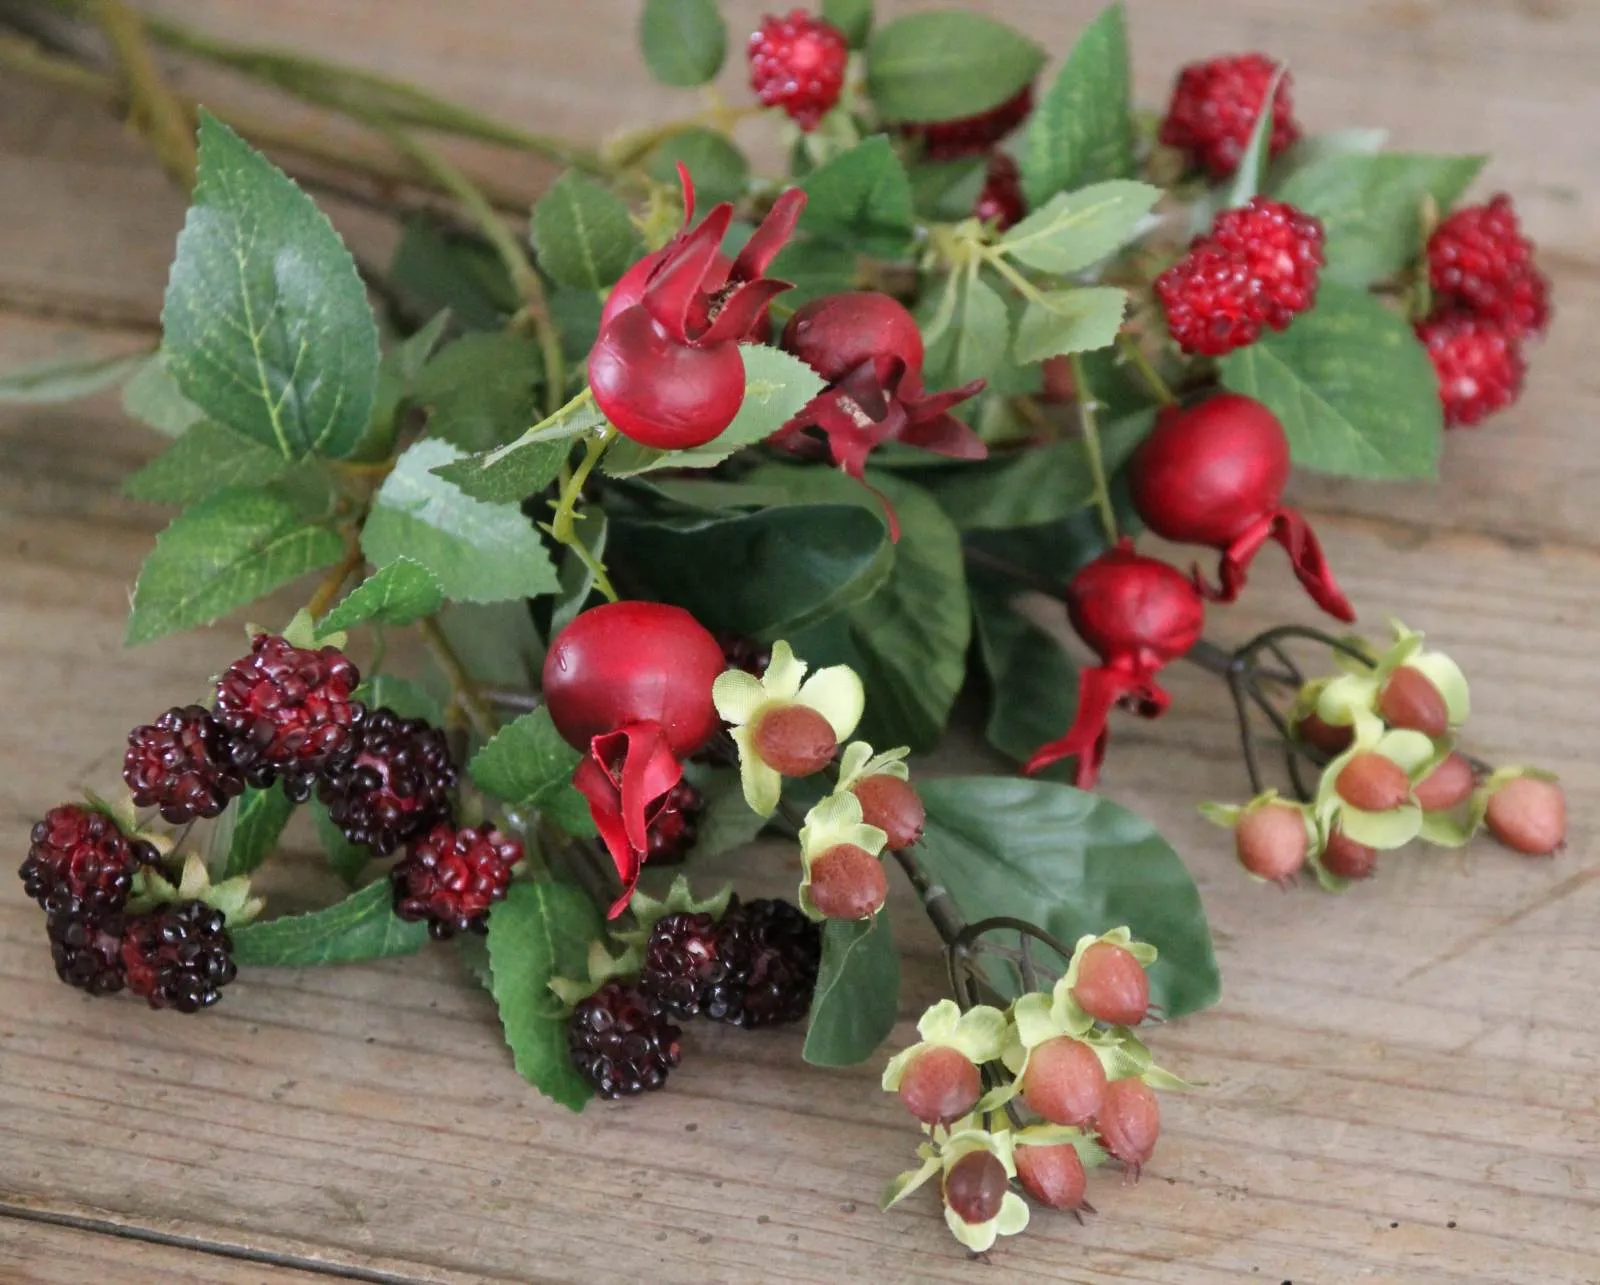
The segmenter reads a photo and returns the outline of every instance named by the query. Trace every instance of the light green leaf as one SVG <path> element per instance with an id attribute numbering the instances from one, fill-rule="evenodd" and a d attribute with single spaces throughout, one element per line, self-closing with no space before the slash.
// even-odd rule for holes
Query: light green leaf
<path id="1" fill-rule="evenodd" d="M 1030 207 L 1039 207 L 1057 193 L 1105 180 L 1130 178 L 1134 172 L 1134 122 L 1131 101 L 1131 70 L 1124 4 L 1119 0 L 1102 11 L 1084 29 L 1053 82 L 1032 113 L 1019 159 L 1025 195 Z"/>
<path id="2" fill-rule="evenodd" d="M 150 358 L 148 353 L 132 354 L 29 365 L 0 373 L 0 404 L 36 404 L 66 401 L 86 397 L 127 379 L 143 368 Z"/>
<path id="3" fill-rule="evenodd" d="M 867 1060 L 892 1031 L 898 1012 L 900 961 L 894 943 L 887 907 L 870 919 L 851 921 L 828 920 L 823 927 L 823 952 L 803 1053 L 806 1062 L 822 1066 L 848 1066 Z"/>
<path id="4" fill-rule="evenodd" d="M 1275 115 L 1275 104 L 1280 85 L 1287 72 L 1287 64 L 1279 62 L 1268 85 L 1267 92 L 1257 113 L 1255 121 L 1228 194 L 1228 205 L 1238 207 L 1247 204 L 1262 188 L 1269 159 L 1269 147 Z"/>
<path id="5" fill-rule="evenodd" d="M 1162 195 L 1160 189 L 1148 184 L 1122 180 L 1110 180 L 1074 191 L 1059 193 L 1008 231 L 998 244 L 1008 255 L 1040 271 L 1061 275 L 1081 271 L 1105 258 L 1132 240 L 1141 222 Z"/>
<path id="6" fill-rule="evenodd" d="M 539 346 L 527 336 L 502 331 L 469 334 L 448 345 L 422 369 L 414 384 L 412 400 L 428 409 L 427 436 L 447 441 L 466 452 L 490 451 L 518 438 L 536 417 L 536 393 L 544 381 Z"/>
<path id="7" fill-rule="evenodd" d="M 531 232 L 540 267 L 559 285 L 598 292 L 614 283 L 643 248 L 626 204 L 613 193 L 573 171 L 563 174 L 533 206 Z"/>
<path id="8" fill-rule="evenodd" d="M 1005 359 L 1006 350 L 1011 341 L 1009 316 L 1005 302 L 997 292 L 978 276 L 969 275 L 962 281 L 960 301 L 953 322 L 944 369 L 946 382 L 957 385 L 990 375 Z"/>
<path id="9" fill-rule="evenodd" d="M 122 396 L 122 407 L 125 413 L 166 436 L 177 438 L 204 419 L 204 412 L 185 398 L 167 367 L 161 353 L 157 353 L 146 360 L 124 385 Z"/>
<path id="10" fill-rule="evenodd" d="M 885 119 L 898 122 L 938 122 L 981 114 L 1010 99 L 1031 82 L 1044 62 L 1045 53 L 1036 43 L 1009 26 L 983 14 L 954 9 L 915 12 L 876 29 L 866 45 L 867 88 L 876 108 Z"/>
<path id="11" fill-rule="evenodd" d="M 726 29 L 714 0 L 645 0 L 639 26 L 639 41 L 647 65 L 657 80 L 669 86 L 687 88 L 704 84 L 715 77 L 723 64 L 726 52 Z"/>
<path id="12" fill-rule="evenodd" d="M 329 816 L 326 806 L 318 799 L 313 798 L 309 803 L 315 827 L 330 867 L 349 886 L 354 887 L 374 854 L 365 846 L 351 843 Z"/>
<path id="13" fill-rule="evenodd" d="M 265 789 L 250 788 L 231 803 L 213 831 L 213 851 L 224 854 L 219 861 L 212 863 L 213 878 L 218 881 L 253 872 L 272 851 L 294 810 L 294 805 L 279 787 L 275 785 Z"/>
<path id="14" fill-rule="evenodd" d="M 595 833 L 586 802 L 570 782 L 582 755 L 565 743 L 551 720 L 547 709 L 542 707 L 508 724 L 472 758 L 469 771 L 477 787 L 502 800 L 549 813 L 567 832 L 586 835 Z"/>
<path id="15" fill-rule="evenodd" d="M 410 558 L 400 557 L 376 571 L 353 590 L 318 623 L 317 631 L 320 638 L 363 623 L 402 625 L 432 614 L 443 605 L 444 596 L 437 580 L 427 568 Z"/>
<path id="16" fill-rule="evenodd" d="M 672 134 L 653 151 L 647 171 L 657 182 L 677 187 L 676 166 L 681 163 L 687 167 L 694 182 L 698 198 L 708 206 L 723 201 L 737 202 L 744 195 L 750 181 L 750 164 L 745 155 L 728 136 L 712 129 L 694 127 Z"/>
<path id="17" fill-rule="evenodd" d="M 390 708 L 403 718 L 420 719 L 436 724 L 443 722 L 443 708 L 437 699 L 415 682 L 393 674 L 375 674 L 360 685 L 353 696 L 371 708 Z"/>
<path id="18" fill-rule="evenodd" d="M 231 487 L 264 484 L 275 480 L 296 466 L 271 449 L 204 419 L 191 425 L 165 452 L 123 480 L 123 492 L 132 498 L 150 503 L 188 505 Z"/>
<path id="19" fill-rule="evenodd" d="M 874 0 L 822 0 L 821 9 L 823 18 L 841 31 L 852 49 L 859 48 L 864 44 L 873 21 Z"/>
<path id="20" fill-rule="evenodd" d="M 1018 363 L 1041 362 L 1052 356 L 1103 349 L 1114 344 L 1126 311 L 1129 297 L 1121 287 L 1094 286 L 1047 292 L 1038 300 L 1029 301 L 1017 330 L 1012 354 Z"/>
<path id="21" fill-rule="evenodd" d="M 915 225 L 910 180 L 887 135 L 874 135 L 816 168 L 799 183 L 809 198 L 796 226 L 799 236 L 847 246 L 856 253 L 892 256 L 906 252 Z M 791 246 L 775 263 L 771 275 L 790 280 L 785 263 L 801 254 L 798 246 Z"/>
<path id="22" fill-rule="evenodd" d="M 295 967 L 354 962 L 417 953 L 428 940 L 426 923 L 401 921 L 393 911 L 393 893 L 388 880 L 380 880 L 325 908 L 311 913 L 255 922 L 231 931 L 234 961 L 241 967 Z"/>

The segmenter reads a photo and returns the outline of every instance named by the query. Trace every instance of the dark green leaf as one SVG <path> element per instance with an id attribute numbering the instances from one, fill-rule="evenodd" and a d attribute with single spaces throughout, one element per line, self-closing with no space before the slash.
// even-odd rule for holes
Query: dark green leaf
<path id="1" fill-rule="evenodd" d="M 422 719 L 435 724 L 443 722 L 443 709 L 439 701 L 423 688 L 410 680 L 391 674 L 377 674 L 367 679 L 355 693 L 355 697 L 371 708 L 390 708 L 403 718 Z"/>
<path id="2" fill-rule="evenodd" d="M 203 419 L 185 431 L 167 450 L 123 481 L 123 491 L 132 498 L 151 503 L 188 505 L 231 487 L 264 484 L 275 480 L 295 466 L 271 449 Z"/>
<path id="3" fill-rule="evenodd" d="M 472 758 L 469 771 L 475 784 L 485 792 L 507 802 L 549 813 L 568 833 L 587 834 L 595 833 L 585 800 L 571 785 L 573 773 L 582 756 L 565 742 L 553 724 L 546 708 L 540 708 L 509 723 Z"/>
<path id="4" fill-rule="evenodd" d="M 809 197 L 797 226 L 798 235 L 848 247 L 856 253 L 894 256 L 906 252 L 915 225 L 910 180 L 887 135 L 875 135 L 836 156 L 807 175 L 799 184 Z M 773 274 L 788 279 L 775 265 Z"/>
<path id="5" fill-rule="evenodd" d="M 448 308 L 454 325 L 467 330 L 499 330 L 518 307 L 517 293 L 500 259 L 480 238 L 439 225 L 429 218 L 421 215 L 407 219 L 388 274 L 390 285 L 418 321 Z"/>
<path id="6" fill-rule="evenodd" d="M 1282 420 L 1297 466 L 1326 473 L 1367 478 L 1431 477 L 1436 475 L 1443 425 L 1435 373 L 1426 352 L 1405 320 L 1366 293 L 1325 281 L 1313 311 L 1299 316 L 1285 332 L 1271 334 L 1221 360 L 1222 382 L 1232 390 L 1261 400 Z"/>
<path id="7" fill-rule="evenodd" d="M 867 87 L 874 104 L 885 119 L 900 122 L 936 122 L 978 115 L 1007 101 L 1031 82 L 1044 62 L 1044 51 L 1033 41 L 1007 25 L 980 13 L 951 9 L 913 13 L 882 26 L 872 33 L 866 48 Z"/>
<path id="8" fill-rule="evenodd" d="M 565 1008 L 548 986 L 553 977 L 586 977 L 589 946 L 602 935 L 603 926 L 598 910 L 581 891 L 559 883 L 514 882 L 506 899 L 490 912 L 488 940 L 492 991 L 517 1071 L 549 1098 L 573 1110 L 580 1110 L 592 1093 L 588 1083 L 575 1068 L 568 1053 Z"/>
<path id="9" fill-rule="evenodd" d="M 823 954 L 802 1056 L 810 1064 L 824 1066 L 847 1066 L 866 1061 L 892 1031 L 898 1012 L 900 961 L 894 945 L 888 910 L 884 908 L 874 919 L 855 921 L 828 920 L 823 927 Z"/>
<path id="10" fill-rule="evenodd" d="M 821 9 L 823 18 L 841 31 L 852 48 L 859 48 L 864 44 L 873 21 L 873 0 L 822 0 Z"/>
<path id="11" fill-rule="evenodd" d="M 707 128 L 693 127 L 673 134 L 663 141 L 652 154 L 647 171 L 657 182 L 675 187 L 677 183 L 676 167 L 681 163 L 688 168 L 694 183 L 698 199 L 708 206 L 724 201 L 736 202 L 744 196 L 750 177 L 750 164 L 745 155 L 727 135 Z"/>
<path id="12" fill-rule="evenodd" d="M 1098 262 L 1127 244 L 1162 194 L 1160 189 L 1148 184 L 1122 180 L 1110 180 L 1070 192 L 1059 193 L 1005 233 L 999 244 L 1006 254 L 1040 271 L 1061 276 L 1077 272 Z"/>
<path id="13" fill-rule="evenodd" d="M 1245 149 L 1229 190 L 1228 205 L 1239 208 L 1247 203 L 1262 190 L 1269 159 L 1269 144 L 1273 132 L 1275 113 L 1274 106 L 1282 80 L 1287 73 L 1287 64 L 1279 63 L 1268 85 L 1267 92 L 1258 111 Z"/>
<path id="14" fill-rule="evenodd" d="M 444 594 L 432 573 L 421 564 L 409 558 L 401 557 L 380 568 L 353 590 L 318 623 L 318 635 L 325 636 L 364 623 L 405 624 L 434 613 L 444 603 Z"/>
<path id="15" fill-rule="evenodd" d="M 571 449 L 573 438 L 604 424 L 604 419 L 591 401 L 570 405 L 530 429 L 508 445 L 436 468 L 435 472 L 474 498 L 497 503 L 515 503 L 542 490 L 555 478 Z"/>
<path id="16" fill-rule="evenodd" d="M 543 644 L 537 632 L 527 603 L 518 600 L 489 604 L 450 602 L 436 619 L 467 669 L 480 683 L 526 689 L 537 688 L 543 657 Z"/>
<path id="17" fill-rule="evenodd" d="M 1171 1019 L 1208 1007 L 1220 997 L 1220 984 L 1210 933 L 1198 893 L 1181 859 L 1146 820 L 1102 797 L 1049 782 L 994 777 L 936 778 L 918 782 L 929 820 L 918 856 L 932 878 L 947 889 L 970 922 L 993 916 L 1013 916 L 1044 928 L 1071 949 L 1078 937 L 1128 925 L 1136 938 L 1156 944 L 1161 956 L 1151 970 L 1151 1000 Z"/>
<path id="18" fill-rule="evenodd" d="M 427 924 L 402 921 L 394 914 L 392 889 L 386 878 L 353 893 L 343 900 L 318 911 L 248 924 L 231 931 L 234 961 L 242 967 L 300 967 L 361 961 L 416 953 L 428 941 Z"/>
<path id="19" fill-rule="evenodd" d="M 704 84 L 716 76 L 722 65 L 726 51 L 726 29 L 714 0 L 645 0 L 639 27 L 639 41 L 647 65 L 656 79 L 670 86 L 687 88 Z"/>
<path id="20" fill-rule="evenodd" d="M 542 366 L 538 344 L 524 336 L 503 331 L 465 335 L 441 351 L 422 371 L 414 384 L 412 400 L 428 409 L 427 434 L 469 452 L 490 451 L 518 438 L 537 417 L 536 394 L 542 382 Z"/>
<path id="21" fill-rule="evenodd" d="M 625 203 L 611 192 L 577 173 L 569 172 L 561 176 L 535 204 L 532 214 L 532 242 L 537 252 L 539 265 L 557 284 L 574 289 L 601 290 L 615 282 L 641 250 L 641 242 Z"/>
<path id="22" fill-rule="evenodd" d="M 204 419 L 204 412 L 184 397 L 166 365 L 160 352 L 146 360 L 124 385 L 122 396 L 122 408 L 126 414 L 169 437 L 179 437 Z"/>
<path id="23" fill-rule="evenodd" d="M 426 324 L 385 353 L 380 363 L 371 425 L 361 446 L 355 453 L 356 459 L 382 459 L 392 448 L 399 408 L 412 394 L 417 377 L 435 352 L 451 320 L 449 309 L 441 309 Z"/>
<path id="24" fill-rule="evenodd" d="M 685 765 L 685 779 L 702 793 L 703 803 L 696 822 L 697 835 L 692 854 L 696 861 L 705 861 L 741 847 L 755 839 L 765 825 L 765 820 L 752 811 L 745 801 L 738 771 L 734 769 L 705 767 L 691 762 Z"/>
<path id="25" fill-rule="evenodd" d="M 932 221 L 955 222 L 970 217 L 985 184 L 987 173 L 987 161 L 983 156 L 944 161 L 926 161 L 910 165 L 908 175 L 912 186 L 914 209 Z"/>
<path id="26" fill-rule="evenodd" d="M 1129 301 L 1128 292 L 1116 286 L 1092 286 L 1051 291 L 1028 303 L 1017 331 L 1012 355 L 1019 364 L 1041 362 L 1052 356 L 1077 353 L 1109 347 L 1116 342 Z"/>
<path id="27" fill-rule="evenodd" d="M 797 237 L 779 254 L 770 271 L 770 275 L 791 282 L 795 288 L 784 293 L 780 301 L 784 306 L 797 308 L 805 303 L 828 294 L 859 288 L 858 271 L 861 257 L 855 248 L 847 244 L 837 244 L 817 238 Z"/>
<path id="28" fill-rule="evenodd" d="M 1083 31 L 1046 94 L 1034 109 L 1019 159 L 1027 202 L 1035 208 L 1059 192 L 1106 180 L 1130 178 L 1134 172 L 1134 123 L 1131 102 L 1131 71 L 1124 5 L 1119 0 L 1101 12 Z"/>
<path id="29" fill-rule="evenodd" d="M 330 867 L 349 886 L 354 887 L 373 856 L 366 846 L 351 843 L 332 820 L 325 805 L 318 799 L 312 799 L 310 805 L 313 821 Z"/>
<path id="30" fill-rule="evenodd" d="M 250 788 L 232 802 L 213 830 L 211 837 L 212 851 L 219 856 L 213 863 L 213 877 L 218 880 L 252 873 L 272 851 L 295 808 L 281 789 L 275 785 L 265 789 Z"/>
<path id="31" fill-rule="evenodd" d="M 149 359 L 149 353 L 134 354 L 31 365 L 0 373 L 0 404 L 34 404 L 66 401 L 85 397 L 121 382 L 141 370 Z"/>
<path id="32" fill-rule="evenodd" d="M 373 403 L 379 360 L 377 329 L 355 263 L 326 218 L 293 182 L 204 110 L 199 124 L 199 162 L 193 202 L 178 242 L 163 309 L 163 350 L 169 369 L 186 397 L 214 420 L 294 460 L 313 454 L 339 459 L 351 453 L 366 430 Z"/>
<path id="33" fill-rule="evenodd" d="M 1041 745 L 1064 735 L 1076 713 L 1077 671 L 1061 642 L 1016 609 L 1012 597 L 994 580 L 974 580 L 971 585 L 981 657 L 990 681 L 990 705 L 985 730 L 989 743 L 1009 757 L 1024 764 Z"/>

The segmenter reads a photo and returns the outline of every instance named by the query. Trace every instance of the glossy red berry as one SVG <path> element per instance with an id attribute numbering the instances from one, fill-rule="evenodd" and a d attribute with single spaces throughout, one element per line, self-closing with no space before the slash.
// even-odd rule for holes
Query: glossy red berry
<path id="1" fill-rule="evenodd" d="M 681 759 L 701 748 L 720 727 L 710 688 L 724 668 L 723 652 L 716 639 L 684 609 L 666 604 L 625 601 L 602 605 L 581 613 L 554 638 L 543 665 L 543 690 L 555 728 L 575 748 L 587 752 L 593 738 L 634 723 L 651 722 L 660 726 L 673 753 Z"/>
<path id="2" fill-rule="evenodd" d="M 804 131 L 811 131 L 838 101 L 843 85 L 849 50 L 845 35 L 831 24 L 797 7 L 786 16 L 767 15 L 749 41 L 750 85 L 764 106 L 782 108 Z"/>
<path id="3" fill-rule="evenodd" d="M 949 1126 L 972 1111 L 982 1095 L 982 1082 L 979 1068 L 959 1050 L 949 1046 L 933 1045 L 921 1052 L 905 1067 L 897 1092 L 902 1103 L 913 1117 L 925 1124 Z"/>
<path id="4" fill-rule="evenodd" d="M 1149 978 L 1144 968 L 1129 951 L 1112 943 L 1101 941 L 1090 945 L 1080 958 L 1078 977 L 1071 993 L 1078 1006 L 1096 1020 L 1114 1025 L 1133 1026 L 1143 1021 L 1149 1011 Z"/>
<path id="5" fill-rule="evenodd" d="M 54 906 L 74 913 L 100 915 L 121 909 L 129 897 L 135 872 L 157 860 L 156 850 L 148 843 L 129 839 L 109 815 L 75 804 L 63 804 L 50 810 L 31 830 L 29 850 L 18 871 L 27 894 L 46 910 Z"/>
<path id="6" fill-rule="evenodd" d="M 1356 842 L 1336 827 L 1326 836 L 1320 858 L 1321 864 L 1331 875 L 1350 880 L 1361 880 L 1371 877 L 1375 872 L 1378 854 L 1376 849 Z"/>
<path id="7" fill-rule="evenodd" d="M 1448 811 L 1466 802 L 1470 797 L 1476 784 L 1476 773 L 1470 761 L 1458 752 L 1452 752 L 1415 786 L 1414 797 L 1423 811 L 1434 813 Z"/>
<path id="8" fill-rule="evenodd" d="M 1009 1177 L 1003 1163 L 988 1150 L 977 1150 L 963 1155 L 945 1173 L 943 1179 L 943 1194 L 945 1203 L 958 1218 L 970 1224 L 983 1224 L 997 1217 L 1009 1187 Z"/>
<path id="9" fill-rule="evenodd" d="M 573 1065 L 601 1098 L 612 1099 L 662 1089 L 670 1070 L 678 1066 L 682 1058 L 681 1029 L 667 1018 L 656 1003 L 640 993 L 636 987 L 613 980 L 576 1005 L 567 1025 L 568 1051 Z"/>
<path id="10" fill-rule="evenodd" d="M 1184 151 L 1193 167 L 1205 169 L 1213 179 L 1225 179 L 1237 171 L 1280 64 L 1258 52 L 1190 64 L 1181 70 L 1160 133 L 1160 142 Z M 1293 114 L 1290 74 L 1285 70 L 1273 101 L 1271 136 L 1267 147 L 1274 158 L 1297 142 L 1301 134 Z"/>
<path id="11" fill-rule="evenodd" d="M 1309 852 L 1310 840 L 1304 816 L 1298 808 L 1285 803 L 1272 803 L 1251 811 L 1240 817 L 1235 829 L 1236 854 L 1243 868 L 1259 878 L 1281 883 L 1292 878 L 1303 868 Z"/>
<path id="12" fill-rule="evenodd" d="M 96 996 L 112 994 L 124 989 L 125 977 L 121 957 L 124 920 L 120 911 L 104 914 L 87 911 L 81 903 L 69 898 L 53 903 L 46 916 L 46 930 L 58 979 L 66 984 Z"/>
<path id="13" fill-rule="evenodd" d="M 1087 1185 L 1087 1176 L 1076 1148 L 1068 1143 L 1045 1145 L 1018 1145 L 1013 1154 L 1019 1182 L 1028 1195 L 1046 1206 L 1066 1212 L 1083 1207 Z"/>
<path id="14" fill-rule="evenodd" d="M 1429 280 L 1441 310 L 1463 308 L 1512 338 L 1531 338 L 1543 333 L 1549 322 L 1548 281 L 1534 264 L 1534 245 L 1524 236 L 1510 196 L 1501 193 L 1486 204 L 1462 207 L 1443 220 L 1433 232 L 1427 246 Z"/>
<path id="15" fill-rule="evenodd" d="M 412 843 L 405 858 L 391 872 L 397 916 L 404 920 L 427 923 L 431 937 L 444 940 L 458 933 L 486 933 L 491 906 L 504 898 L 510 886 L 512 869 L 523 857 L 522 844 L 490 826 L 455 828 L 443 823 Z"/>
<path id="16" fill-rule="evenodd" d="M 720 435 L 734 419 L 743 403 L 745 379 L 742 359 L 734 342 L 699 348 L 677 340 L 640 305 L 623 312 L 601 332 L 588 358 L 588 377 L 597 407 L 623 436 L 657 450 L 683 450 L 703 445 Z"/>
<path id="17" fill-rule="evenodd" d="M 973 209 L 973 216 L 1001 231 L 1005 231 L 1023 219 L 1026 211 L 1019 170 L 1014 160 L 1006 153 L 997 151 L 990 156 L 983 187 Z"/>
<path id="18" fill-rule="evenodd" d="M 1485 821 L 1492 835 L 1505 846 L 1527 855 L 1550 855 L 1564 848 L 1566 839 L 1566 809 L 1564 792 L 1558 782 L 1523 776 L 1509 781 L 1497 788 L 1488 800 Z"/>
<path id="19" fill-rule="evenodd" d="M 296 647 L 280 636 L 256 634 L 250 654 L 230 665 L 217 682 L 215 716 L 237 744 L 254 750 L 257 766 L 292 773 L 316 772 L 349 751 L 364 710 L 352 697 L 361 677 L 344 653 L 329 645 L 316 649 Z M 252 784 L 264 783 L 253 768 Z"/>
<path id="20" fill-rule="evenodd" d="M 785 776 L 804 777 L 820 771 L 833 759 L 838 747 L 834 729 L 821 713 L 804 704 L 774 705 L 761 715 L 751 730 L 751 743 L 755 753 L 765 764 Z"/>
<path id="21" fill-rule="evenodd" d="M 1204 605 L 1193 584 L 1171 565 L 1136 552 L 1128 543 L 1107 551 L 1081 569 L 1074 577 L 1068 589 L 1068 614 L 1077 633 L 1107 663 L 1122 661 L 1154 670 L 1185 654 L 1200 638 L 1204 623 Z"/>
<path id="22" fill-rule="evenodd" d="M 1411 802 L 1411 785 L 1405 769 L 1391 759 L 1374 751 L 1364 751 L 1356 754 L 1342 767 L 1335 781 L 1335 789 L 1346 804 L 1366 812 L 1389 812 Z"/>
<path id="23" fill-rule="evenodd" d="M 864 823 L 884 830 L 889 850 L 898 850 L 912 846 L 919 841 L 926 821 L 926 810 L 915 788 L 907 780 L 881 773 L 863 778 L 850 787 L 861 804 Z"/>
<path id="24" fill-rule="evenodd" d="M 1472 426 L 1515 403 L 1521 394 L 1526 368 L 1519 342 L 1492 322 L 1465 312 L 1439 314 L 1417 325 L 1416 332 L 1434 366 L 1447 427 Z"/>
<path id="25" fill-rule="evenodd" d="M 1022 1080 L 1022 1096 L 1028 1107 L 1051 1124 L 1081 1126 L 1090 1122 L 1099 1111 L 1104 1100 L 1107 1084 L 1105 1070 L 1098 1056 L 1088 1044 L 1069 1036 L 1059 1036 L 1046 1041 L 1031 1050 Z"/>
<path id="26" fill-rule="evenodd" d="M 127 917 L 121 942 L 121 961 L 128 990 L 146 999 L 152 1009 L 169 1008 L 182 1013 L 195 1013 L 219 1001 L 222 988 L 233 981 L 237 972 L 232 957 L 233 946 L 223 913 L 196 899 L 158 907 L 147 914 Z"/>
<path id="27" fill-rule="evenodd" d="M 898 358 L 908 371 L 921 372 L 925 350 L 920 330 L 909 309 L 891 296 L 873 291 L 850 291 L 824 296 L 798 307 L 784 328 L 781 343 L 784 349 L 805 362 L 827 382 L 837 381 L 862 365 L 883 358 Z"/>
<path id="28" fill-rule="evenodd" d="M 331 819 L 350 843 L 369 847 L 375 855 L 385 857 L 453 815 L 452 798 L 459 776 L 443 732 L 422 719 L 406 719 L 384 706 L 368 713 L 359 729 L 351 754 L 323 771 L 317 782 L 317 792 Z"/>
<path id="29" fill-rule="evenodd" d="M 230 801 L 246 789 L 246 770 L 255 762 L 255 749 L 247 742 L 238 742 L 204 707 L 192 706 L 171 708 L 153 723 L 130 731 L 122 776 L 131 792 L 135 807 L 156 807 L 166 822 L 177 824 L 219 816 Z"/>
<path id="30" fill-rule="evenodd" d="M 1032 110 L 1033 92 L 1031 83 L 1005 101 L 986 111 L 972 116 L 937 122 L 902 125 L 899 129 L 902 135 L 919 143 L 923 154 L 929 160 L 949 160 L 983 154 L 1022 124 Z"/>
<path id="31" fill-rule="evenodd" d="M 1385 682 L 1378 696 L 1377 713 L 1392 728 L 1414 730 L 1432 738 L 1443 737 L 1449 731 L 1449 714 L 1445 698 L 1435 683 L 1419 670 L 1410 666 L 1402 666 L 1394 671 Z"/>
<path id="32" fill-rule="evenodd" d="M 828 919 L 858 920 L 876 913 L 883 905 L 887 895 L 887 879 L 882 862 L 864 849 L 850 844 L 839 844 L 817 856 L 810 864 L 809 897 L 817 913 Z"/>
<path id="33" fill-rule="evenodd" d="M 1135 1177 L 1153 1154 L 1160 1131 L 1160 1106 L 1154 1091 L 1136 1077 L 1112 1081 L 1106 1088 L 1103 1102 L 1095 1120 L 1095 1129 L 1110 1156 L 1120 1160 Z"/>

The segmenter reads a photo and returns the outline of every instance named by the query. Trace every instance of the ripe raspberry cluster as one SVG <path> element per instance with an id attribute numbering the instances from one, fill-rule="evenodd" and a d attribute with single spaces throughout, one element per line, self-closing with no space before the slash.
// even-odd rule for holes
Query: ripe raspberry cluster
<path id="1" fill-rule="evenodd" d="M 1246 53 L 1188 65 L 1180 71 L 1159 135 L 1160 142 L 1181 151 L 1191 166 L 1204 170 L 1213 180 L 1225 179 L 1236 173 L 1275 77 L 1279 78 L 1272 105 L 1272 126 L 1268 144 L 1269 156 L 1276 157 L 1295 144 L 1301 132 L 1293 114 L 1291 77 L 1287 69 L 1261 53 Z"/>
<path id="2" fill-rule="evenodd" d="M 748 41 L 751 86 L 764 106 L 782 108 L 803 131 L 813 130 L 838 101 L 844 84 L 849 51 L 844 34 L 827 21 L 798 8 L 783 16 L 767 16 Z"/>

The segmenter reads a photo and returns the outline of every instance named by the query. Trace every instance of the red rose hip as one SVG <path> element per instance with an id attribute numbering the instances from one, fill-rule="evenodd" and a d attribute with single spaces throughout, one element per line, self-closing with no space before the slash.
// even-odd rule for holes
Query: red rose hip
<path id="1" fill-rule="evenodd" d="M 1046 1041 L 1031 1050 L 1022 1080 L 1022 1096 L 1028 1107 L 1050 1123 L 1071 1126 L 1082 1126 L 1092 1120 L 1101 1108 L 1107 1085 L 1106 1074 L 1098 1056 L 1090 1046 L 1070 1036 L 1059 1036 Z"/>
<path id="2" fill-rule="evenodd" d="M 861 365 L 882 358 L 899 358 L 911 372 L 921 372 L 925 347 L 914 316 L 896 299 L 873 290 L 835 293 L 809 302 L 797 309 L 785 327 L 781 347 L 811 366 L 825 381 L 835 382 Z"/>
<path id="3" fill-rule="evenodd" d="M 949 1046 L 933 1045 L 917 1055 L 906 1067 L 897 1091 L 901 1101 L 912 1115 L 924 1124 L 948 1126 L 971 1112 L 983 1094 L 979 1068 L 959 1050 Z"/>
<path id="4" fill-rule="evenodd" d="M 1073 998 L 1083 1010 L 1098 1021 L 1124 1026 L 1134 1026 L 1144 1020 L 1149 1008 L 1149 980 L 1145 969 L 1130 952 L 1112 943 L 1101 941 L 1090 945 L 1080 958 L 1077 981 L 1072 990 Z"/>
<path id="5" fill-rule="evenodd" d="M 712 441 L 731 423 L 742 405 L 745 381 L 743 363 L 736 343 L 699 347 L 677 341 L 640 305 L 624 311 L 602 331 L 588 358 L 588 376 L 596 405 L 621 435 L 658 450 L 686 450 Z"/>

